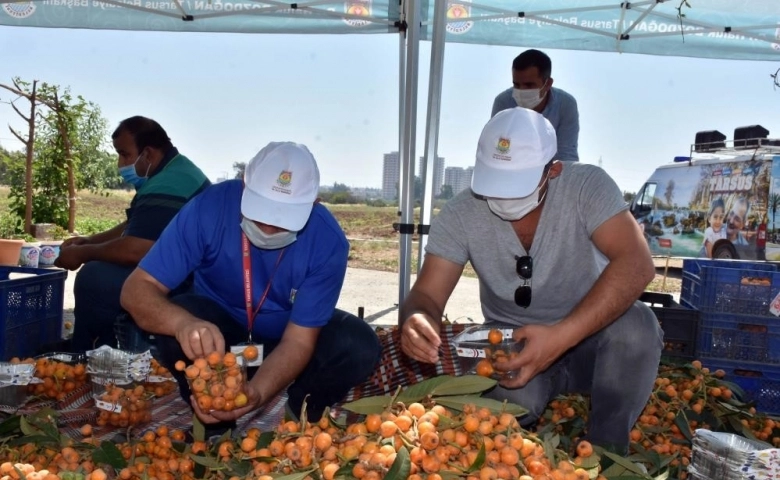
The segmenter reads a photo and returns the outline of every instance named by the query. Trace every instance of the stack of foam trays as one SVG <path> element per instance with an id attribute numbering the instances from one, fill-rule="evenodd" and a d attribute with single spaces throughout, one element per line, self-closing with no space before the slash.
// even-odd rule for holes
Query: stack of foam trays
<path id="1" fill-rule="evenodd" d="M 697 429 L 693 438 L 692 461 L 687 470 L 693 480 L 742 480 L 746 479 L 755 480 L 770 480 L 780 478 L 780 449 L 774 449 L 767 443 L 742 437 L 734 434 L 714 432 L 704 429 Z"/>

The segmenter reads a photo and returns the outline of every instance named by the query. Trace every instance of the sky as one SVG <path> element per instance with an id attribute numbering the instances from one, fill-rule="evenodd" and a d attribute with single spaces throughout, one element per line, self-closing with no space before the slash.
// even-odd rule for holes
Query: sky
<path id="1" fill-rule="evenodd" d="M 71 91 L 99 105 L 112 130 L 121 119 L 134 115 L 145 115 L 159 121 L 180 151 L 197 163 L 212 180 L 232 173 L 233 162 L 248 161 L 270 141 L 294 141 L 307 145 L 319 162 L 322 186 L 339 182 L 355 187 L 381 187 L 383 154 L 398 149 L 398 35 L 273 35 L 164 33 L 0 27 L 0 83 L 9 83 L 14 76 L 71 87 Z M 771 76 L 780 68 L 780 62 L 730 61 L 577 51 L 545 50 L 552 59 L 554 85 L 576 96 L 580 114 L 579 156 L 582 162 L 601 165 L 624 191 L 636 192 L 656 167 L 688 152 L 698 130 L 719 130 L 732 139 L 734 127 L 761 124 L 780 139 L 780 88 L 775 90 Z M 439 154 L 448 166 L 473 166 L 478 136 L 489 117 L 494 96 L 511 85 L 511 61 L 523 48 L 448 43 L 445 52 Z M 430 43 L 421 43 L 417 156 L 423 155 Z M 0 146 L 21 149 L 5 125 L 21 129 L 24 125 L 7 104 L 0 103 Z M 10 94 L 0 91 L 0 101 L 10 100 Z"/>

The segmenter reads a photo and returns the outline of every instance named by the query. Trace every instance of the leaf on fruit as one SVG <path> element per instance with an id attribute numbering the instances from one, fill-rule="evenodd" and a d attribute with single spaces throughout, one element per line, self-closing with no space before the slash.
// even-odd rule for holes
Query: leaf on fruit
<path id="1" fill-rule="evenodd" d="M 111 466 L 118 471 L 127 466 L 127 462 L 120 451 L 113 442 L 104 441 L 99 445 L 101 446 L 93 451 L 92 456 L 93 460 L 97 465 L 106 464 Z"/>
<path id="2" fill-rule="evenodd" d="M 484 465 L 486 458 L 486 452 L 484 442 L 482 444 L 479 451 L 474 461 L 468 468 L 465 473 L 473 473 L 481 469 Z"/>
<path id="3" fill-rule="evenodd" d="M 390 396 L 377 396 L 373 397 L 367 397 L 343 405 L 344 409 L 357 413 L 366 415 L 375 413 L 378 414 L 385 410 L 389 405 L 392 399 Z"/>
<path id="4" fill-rule="evenodd" d="M 525 408 L 515 404 L 501 402 L 497 400 L 474 396 L 448 396 L 446 397 L 437 397 L 436 402 L 448 408 L 459 411 L 463 410 L 464 405 L 471 404 L 481 407 L 488 408 L 492 412 L 498 414 L 506 412 L 516 416 L 524 415 L 529 411 Z"/>
<path id="5" fill-rule="evenodd" d="M 443 375 L 428 379 L 416 384 L 403 389 L 397 398 L 397 401 L 406 403 L 407 404 L 419 401 L 432 394 L 437 387 L 456 377 L 445 375 Z"/>
<path id="6" fill-rule="evenodd" d="M 384 478 L 386 480 L 405 480 L 409 477 L 411 469 L 411 462 L 409 454 L 405 447 L 401 447 L 397 452 L 396 458 Z"/>
<path id="7" fill-rule="evenodd" d="M 492 388 L 497 384 L 496 380 L 490 378 L 474 375 L 467 375 L 460 377 L 453 377 L 441 384 L 437 386 L 432 390 L 431 395 L 436 396 L 463 395 L 475 394 L 484 392 Z"/>

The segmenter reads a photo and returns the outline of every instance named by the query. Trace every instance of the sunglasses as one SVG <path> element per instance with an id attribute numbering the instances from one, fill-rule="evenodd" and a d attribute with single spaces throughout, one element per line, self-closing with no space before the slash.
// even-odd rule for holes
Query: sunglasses
<path id="1" fill-rule="evenodd" d="M 514 296 L 514 300 L 517 305 L 523 308 L 527 308 L 530 305 L 532 296 L 532 291 L 531 287 L 528 283 L 532 276 L 533 270 L 533 262 L 532 257 L 525 255 L 527 256 L 516 256 L 516 273 L 522 278 L 524 283 L 515 290 Z"/>

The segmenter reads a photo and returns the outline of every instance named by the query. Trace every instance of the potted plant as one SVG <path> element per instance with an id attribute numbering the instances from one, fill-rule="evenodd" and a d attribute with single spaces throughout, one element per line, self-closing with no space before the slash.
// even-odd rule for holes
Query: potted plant
<path id="1" fill-rule="evenodd" d="M 21 233 L 21 225 L 17 216 L 6 214 L 0 214 L 0 265 L 13 266 L 18 266 L 22 247 L 25 241 Z"/>

